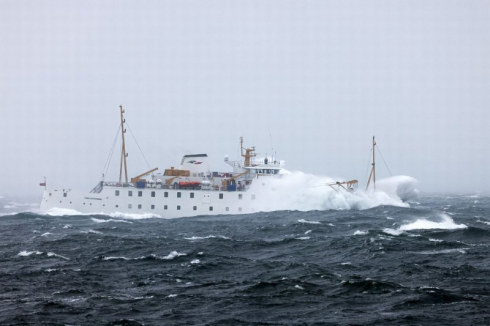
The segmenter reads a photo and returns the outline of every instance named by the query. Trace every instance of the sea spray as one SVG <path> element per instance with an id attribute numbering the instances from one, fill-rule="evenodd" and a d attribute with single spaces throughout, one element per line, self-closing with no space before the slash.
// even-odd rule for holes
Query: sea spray
<path id="1" fill-rule="evenodd" d="M 363 190 L 350 191 L 343 188 L 335 186 L 331 187 L 327 185 L 335 182 L 331 178 L 323 176 L 318 176 L 297 171 L 284 173 L 281 178 L 259 178 L 254 181 L 258 184 L 257 191 L 257 201 L 253 204 L 262 211 L 289 210 L 309 211 L 314 210 L 343 209 L 366 209 L 382 205 L 387 205 L 405 207 L 409 205 L 402 200 L 408 198 L 414 198 L 418 193 L 415 188 L 416 180 L 410 177 L 400 176 L 380 180 L 381 187 L 377 187 L 375 191 L 364 192 Z M 403 193 L 403 198 L 398 195 Z"/>

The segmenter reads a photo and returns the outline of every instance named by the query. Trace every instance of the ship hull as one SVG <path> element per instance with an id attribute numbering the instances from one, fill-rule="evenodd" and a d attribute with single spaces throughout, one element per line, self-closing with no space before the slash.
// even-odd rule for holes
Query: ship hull
<path id="1" fill-rule="evenodd" d="M 153 214 L 165 218 L 176 218 L 203 215 L 236 214 L 254 213 L 258 211 L 256 187 L 252 187 L 246 191 L 226 191 L 210 190 L 145 188 L 141 189 L 130 187 L 117 187 L 105 186 L 99 193 L 80 192 L 61 190 L 44 190 L 41 206 L 41 211 L 46 212 L 53 208 L 70 209 L 81 213 L 100 214 L 122 213 L 127 214 Z"/>

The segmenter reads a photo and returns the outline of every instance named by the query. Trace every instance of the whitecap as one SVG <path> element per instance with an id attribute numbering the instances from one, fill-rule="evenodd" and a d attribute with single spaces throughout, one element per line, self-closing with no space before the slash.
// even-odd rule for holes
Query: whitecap
<path id="1" fill-rule="evenodd" d="M 108 257 L 103 257 L 102 259 L 107 261 L 110 260 L 129 260 L 131 259 L 126 257 L 120 256 L 110 256 Z"/>
<path id="2" fill-rule="evenodd" d="M 312 232 L 312 230 L 309 230 L 304 233 L 306 235 Z"/>
<path id="3" fill-rule="evenodd" d="M 443 240 L 437 239 L 429 238 L 429 241 L 434 242 L 443 242 Z"/>
<path id="4" fill-rule="evenodd" d="M 36 254 L 39 255 L 43 253 L 39 251 L 27 251 L 25 250 L 20 252 L 16 255 L 26 257 L 32 255 L 32 254 Z"/>
<path id="5" fill-rule="evenodd" d="M 358 230 L 356 231 L 355 231 L 353 235 L 364 235 L 368 234 L 368 231 L 362 231 Z"/>
<path id="6" fill-rule="evenodd" d="M 419 253 L 422 254 L 429 255 L 436 254 L 447 254 L 458 253 L 465 254 L 468 252 L 464 249 L 469 249 L 467 248 L 462 248 L 460 249 L 448 249 L 436 251 L 423 251 Z"/>
<path id="7" fill-rule="evenodd" d="M 66 257 L 52 252 L 48 252 L 47 255 L 49 257 L 56 257 L 61 258 L 66 260 L 70 260 L 70 259 Z"/>
<path id="8" fill-rule="evenodd" d="M 219 238 L 223 239 L 230 240 L 231 238 L 225 236 L 219 235 L 220 236 L 208 235 L 210 236 L 199 237 L 201 236 L 184 237 L 184 239 L 193 241 L 196 240 L 201 240 L 215 238 Z"/>
<path id="9" fill-rule="evenodd" d="M 464 224 L 456 224 L 452 218 L 446 214 L 442 213 L 440 214 L 441 222 L 436 222 L 425 219 L 418 219 L 414 222 L 404 225 L 400 226 L 399 230 L 405 230 L 428 229 L 462 229 L 468 227 Z"/>
<path id="10" fill-rule="evenodd" d="M 166 297 L 168 298 L 173 298 L 179 296 L 176 294 L 171 294 Z"/>
<path id="11" fill-rule="evenodd" d="M 53 207 L 55 208 L 51 208 L 44 213 L 45 215 L 54 216 L 68 216 L 79 215 L 86 216 L 99 215 L 103 215 L 115 218 L 133 219 L 137 220 L 137 219 L 160 218 L 161 216 L 157 214 L 149 213 L 136 214 L 116 212 L 112 213 L 96 212 L 87 213 L 83 213 L 73 209 L 61 208 Z"/>
<path id="12" fill-rule="evenodd" d="M 398 230 L 387 228 L 386 228 L 382 230 L 384 231 L 382 232 L 392 235 L 397 236 L 405 232 L 402 230 Z"/>
<path id="13" fill-rule="evenodd" d="M 200 264 L 201 263 L 199 259 L 195 259 L 191 261 L 191 264 Z"/>
<path id="14" fill-rule="evenodd" d="M 482 223 L 488 225 L 490 225 L 490 222 L 487 221 L 477 220 L 477 222 Z"/>
<path id="15" fill-rule="evenodd" d="M 311 238 L 307 236 L 308 237 L 301 237 L 295 238 L 298 240 L 307 240 L 311 239 Z"/>
<path id="16" fill-rule="evenodd" d="M 295 285 L 295 288 L 300 290 L 304 290 L 304 288 L 303 287 L 299 285 Z"/>
<path id="17" fill-rule="evenodd" d="M 321 222 L 317 221 L 310 221 L 303 219 L 298 220 L 299 223 L 314 224 L 321 224 Z"/>
<path id="18" fill-rule="evenodd" d="M 90 229 L 87 231 L 80 231 L 80 233 L 89 234 L 103 234 L 102 232 Z"/>
<path id="19" fill-rule="evenodd" d="M 161 216 L 157 214 L 149 213 L 135 214 L 131 213 L 127 213 L 115 212 L 116 213 L 112 213 L 106 214 L 102 213 L 99 215 L 106 215 L 111 217 L 120 218 L 130 219 L 137 220 L 142 219 L 157 218 L 161 218 Z"/>
<path id="20" fill-rule="evenodd" d="M 117 219 L 104 219 L 90 218 L 96 223 L 101 223 L 116 222 L 127 223 L 131 224 L 134 223 L 129 221 Z"/>
<path id="21" fill-rule="evenodd" d="M 40 236 L 46 237 L 44 236 L 54 235 L 52 233 L 48 232 L 45 233 Z"/>
<path id="22" fill-rule="evenodd" d="M 73 209 L 62 208 L 58 208 L 54 207 L 56 208 L 51 208 L 45 212 L 45 215 L 54 216 L 66 216 L 79 215 L 83 215 L 83 214 Z"/>
<path id="23" fill-rule="evenodd" d="M 166 260 L 170 260 L 180 256 L 186 256 L 186 254 L 184 253 L 180 253 L 176 251 L 173 251 L 169 253 L 169 255 L 162 257 L 155 256 L 155 257 Z"/>

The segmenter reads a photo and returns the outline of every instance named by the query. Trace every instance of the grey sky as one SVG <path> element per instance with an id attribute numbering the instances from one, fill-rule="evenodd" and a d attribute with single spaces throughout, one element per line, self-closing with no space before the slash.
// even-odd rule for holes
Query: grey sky
<path id="1" fill-rule="evenodd" d="M 272 154 L 271 146 L 288 169 L 365 182 L 371 138 L 375 134 L 381 150 L 393 174 L 409 175 L 419 180 L 421 191 L 489 191 L 490 45 L 490 1 L 207 1 L 0 1 L 0 150 L 2 154 L 0 194 L 16 193 L 35 194 L 43 191 L 38 185 L 46 174 L 51 185 L 88 191 L 99 180 L 118 125 L 120 103 L 125 107 L 127 120 L 152 168 L 178 166 L 182 155 L 192 153 L 209 153 L 215 170 L 226 170 L 222 155 L 237 156 L 239 136 L 244 136 L 246 146 L 256 146 L 260 154 Z M 134 176 L 148 169 L 131 139 L 128 144 L 130 174 Z M 114 155 L 109 179 L 116 179 L 118 155 Z M 389 176 L 381 163 L 378 176 Z"/>

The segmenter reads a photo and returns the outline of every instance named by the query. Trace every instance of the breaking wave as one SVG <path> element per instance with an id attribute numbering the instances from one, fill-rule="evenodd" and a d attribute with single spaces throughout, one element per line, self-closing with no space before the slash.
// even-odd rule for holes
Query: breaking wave
<path id="1" fill-rule="evenodd" d="M 318 176 L 297 171 L 290 172 L 277 179 L 258 178 L 255 182 L 257 186 L 258 197 L 267 199 L 257 201 L 262 211 L 285 210 L 297 210 L 302 211 L 336 209 L 367 209 L 382 205 L 386 205 L 404 207 L 410 206 L 404 201 L 415 198 L 418 194 L 418 190 L 414 188 L 417 182 L 414 178 L 406 176 L 397 176 L 380 180 L 375 191 L 364 191 L 360 189 L 351 192 L 336 186 L 331 187 L 328 185 L 335 181 L 328 177 L 322 176 Z M 286 203 L 284 198 L 289 198 Z"/>
<path id="2" fill-rule="evenodd" d="M 63 208 L 55 208 L 57 207 L 48 210 L 43 214 L 47 215 L 52 216 L 81 216 L 79 215 L 85 216 L 102 215 L 109 216 L 114 218 L 131 219 L 136 220 L 141 219 L 145 219 L 159 217 L 161 216 L 157 214 L 147 213 L 140 214 L 126 213 L 116 212 L 107 214 L 102 212 L 96 213 L 83 213 L 76 210 Z M 97 223 L 103 221 L 111 221 L 116 222 L 114 221 L 123 222 L 119 220 L 106 220 L 92 219 Z"/>
<path id="3" fill-rule="evenodd" d="M 456 224 L 451 217 L 444 213 L 439 213 L 439 221 L 434 221 L 426 219 L 418 219 L 414 222 L 402 226 L 398 229 L 405 231 L 409 230 L 430 229 L 464 229 L 468 226 L 464 224 Z"/>

